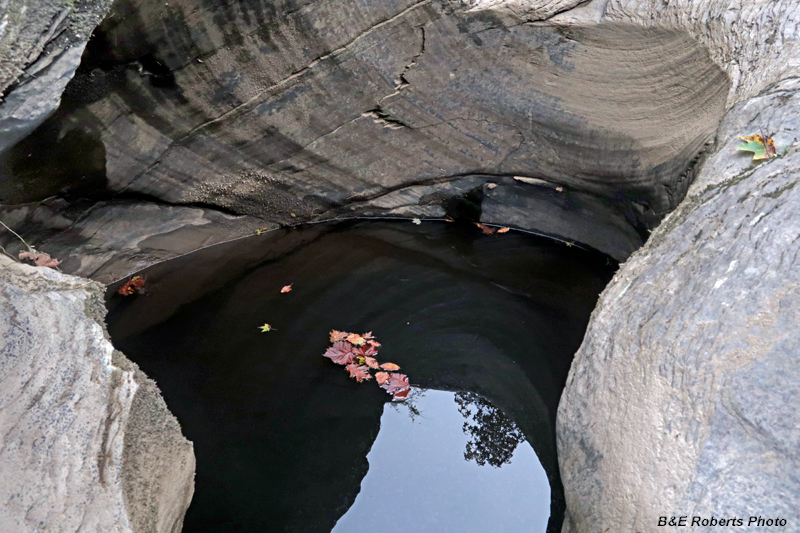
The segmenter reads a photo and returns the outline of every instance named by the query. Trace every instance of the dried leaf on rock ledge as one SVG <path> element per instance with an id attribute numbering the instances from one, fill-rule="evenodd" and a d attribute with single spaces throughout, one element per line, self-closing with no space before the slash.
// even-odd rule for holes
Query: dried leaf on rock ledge
<path id="1" fill-rule="evenodd" d="M 755 135 L 743 136 L 738 137 L 746 142 L 736 147 L 735 150 L 747 151 L 753 153 L 753 160 L 757 160 L 768 159 L 776 156 L 776 150 L 773 139 L 771 137 L 754 134 Z"/>
<path id="2" fill-rule="evenodd" d="M 498 235 L 499 234 L 501 234 L 506 233 L 510 231 L 510 228 L 508 227 L 503 227 L 497 230 Z"/>
<path id="3" fill-rule="evenodd" d="M 475 223 L 475 224 L 483 233 L 487 235 L 491 235 L 497 232 L 497 229 L 485 225 L 481 223 Z"/>
<path id="4" fill-rule="evenodd" d="M 139 276 L 135 276 L 123 285 L 118 289 L 118 293 L 124 296 L 132 295 L 135 292 L 139 292 L 143 289 L 145 282 L 143 278 Z"/>
<path id="5" fill-rule="evenodd" d="M 36 252 L 32 253 L 28 251 L 19 251 L 19 259 L 30 259 L 38 266 L 53 268 L 55 269 L 62 261 L 51 258 L 49 254 L 42 252 Z"/>

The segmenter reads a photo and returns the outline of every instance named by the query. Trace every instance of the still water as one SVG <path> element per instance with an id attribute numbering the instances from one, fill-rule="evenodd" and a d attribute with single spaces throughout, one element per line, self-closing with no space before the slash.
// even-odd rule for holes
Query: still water
<path id="1" fill-rule="evenodd" d="M 411 400 L 418 413 L 410 412 L 408 406 L 387 404 L 381 418 L 381 429 L 368 455 L 369 469 L 354 504 L 336 524 L 334 533 L 433 531 L 445 533 L 485 533 L 494 531 L 545 532 L 550 513 L 550 488 L 548 478 L 533 449 L 525 442 L 496 450 L 498 444 L 472 437 L 469 428 L 485 430 L 473 417 L 467 417 L 468 431 L 463 431 L 465 420 L 463 406 L 472 407 L 473 416 L 482 405 L 471 404 L 469 396 L 459 403 L 454 392 L 429 390 L 412 392 Z M 498 450 L 506 461 L 497 460 L 498 466 L 480 462 L 481 457 L 466 459 L 468 449 L 496 459 Z M 506 426 L 514 427 L 512 422 L 506 421 Z"/>
<path id="2" fill-rule="evenodd" d="M 109 330 L 115 345 L 157 382 L 168 405 L 194 446 L 197 459 L 196 491 L 183 528 L 186 533 L 225 532 L 493 531 L 534 533 L 560 531 L 564 505 L 555 449 L 555 413 L 573 354 L 579 346 L 595 301 L 617 266 L 603 255 L 516 232 L 486 236 L 471 226 L 444 223 L 350 222 L 278 231 L 212 247 L 146 269 L 147 293 L 125 297 L 108 290 Z M 415 389 L 407 402 L 397 405 L 373 382 L 355 383 L 342 368 L 323 357 L 331 329 L 373 333 L 381 344 L 379 359 L 399 364 Z M 274 329 L 263 334 L 258 328 L 267 322 Z M 293 291 L 281 294 L 281 287 L 291 284 Z"/>

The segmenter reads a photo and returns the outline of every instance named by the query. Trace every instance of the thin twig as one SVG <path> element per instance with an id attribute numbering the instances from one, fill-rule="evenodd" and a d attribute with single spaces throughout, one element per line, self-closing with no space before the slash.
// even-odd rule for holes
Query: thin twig
<path id="1" fill-rule="evenodd" d="M 22 241 L 29 250 L 29 251 L 35 255 L 36 255 L 36 250 L 32 247 L 18 234 L 4 223 L 0 220 L 0 224 L 13 234 Z"/>
<path id="2" fill-rule="evenodd" d="M 20 262 L 18 258 L 16 258 L 12 255 L 7 252 L 1 245 L 0 247 L 0 251 L 1 249 L 3 254 L 4 254 L 16 262 Z"/>

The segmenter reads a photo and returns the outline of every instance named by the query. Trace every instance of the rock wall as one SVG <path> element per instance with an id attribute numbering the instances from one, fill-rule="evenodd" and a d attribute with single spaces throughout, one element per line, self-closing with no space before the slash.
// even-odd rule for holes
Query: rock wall
<path id="1" fill-rule="evenodd" d="M 0 5 L 0 153 L 11 147 L 41 124 L 59 105 L 62 92 L 74 74 L 91 33 L 107 12 L 112 0 L 83 0 L 79 2 L 71 0 L 5 0 Z"/>
<path id="2" fill-rule="evenodd" d="M 176 419 L 168 411 L 155 384 L 111 345 L 104 331 L 104 288 L 97 283 L 59 273 L 51 269 L 14 263 L 4 256 L 0 257 L 0 328 L 3 340 L 0 352 L 0 458 L 4 483 L 0 484 L 0 530 L 12 532 L 55 532 L 94 531 L 179 533 L 193 492 L 194 460 L 192 444 L 184 439 Z"/>
<path id="3" fill-rule="evenodd" d="M 794 76 L 799 58 L 794 30 L 800 20 L 800 6 L 790 2 L 678 2 L 674 4 L 611 1 L 606 15 L 647 24 L 686 27 L 709 47 L 711 55 L 733 78 L 729 111 L 717 131 L 717 145 L 685 199 L 622 268 L 603 295 L 575 360 L 558 412 L 559 456 L 568 509 L 563 532 L 685 530 L 677 527 L 658 528 L 659 517 L 743 518 L 745 532 L 750 516 L 787 519 L 787 531 L 800 528 L 795 509 L 800 508 L 800 482 L 795 474 L 800 468 L 797 351 L 800 346 L 797 259 L 800 238 L 797 140 L 800 127 L 800 86 Z M 780 157 L 754 163 L 749 156 L 733 151 L 741 136 L 763 132 L 774 136 Z M 716 531 L 720 528 L 700 525 L 692 531 Z"/>
<path id="4" fill-rule="evenodd" d="M 145 202 L 216 210 L 282 224 L 353 215 L 447 217 L 446 200 L 465 195 L 489 182 L 513 183 L 530 209 L 515 211 L 513 225 L 584 243 L 623 260 L 682 198 L 725 110 L 729 78 L 695 36 L 677 26 L 644 28 L 623 20 L 553 23 L 551 16 L 576 2 L 465 2 L 454 0 L 293 2 L 254 0 L 232 2 L 118 0 L 94 37 L 56 115 L 0 159 L 0 202 L 15 206 L 59 195 L 73 206 L 76 199 Z M 94 224 L 90 214 L 60 213 L 75 231 Z M 74 257 L 96 253 L 87 243 L 76 241 Z M 38 244 L 42 246 L 62 230 L 52 227 Z M 529 216 L 542 211 L 553 216 Z"/>

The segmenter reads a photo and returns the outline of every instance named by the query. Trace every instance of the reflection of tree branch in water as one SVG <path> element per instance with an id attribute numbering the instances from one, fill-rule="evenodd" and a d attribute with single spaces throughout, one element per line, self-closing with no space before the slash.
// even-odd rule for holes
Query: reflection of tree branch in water
<path id="1" fill-rule="evenodd" d="M 416 421 L 416 418 L 422 416 L 421 411 L 417 408 L 416 402 L 423 397 L 428 390 L 415 387 L 411 387 L 411 390 L 405 401 L 397 401 L 389 402 L 389 405 L 399 413 L 402 409 L 407 409 L 410 420 L 411 419 L 412 423 Z"/>
<path id="2" fill-rule="evenodd" d="M 479 395 L 468 392 L 460 392 L 455 394 L 455 398 L 459 411 L 466 420 L 462 428 L 463 432 L 471 437 L 464 453 L 465 460 L 475 460 L 481 467 L 488 463 L 496 468 L 509 463 L 518 444 L 525 441 L 524 435 L 514 422 L 510 419 L 499 409 Z"/>

